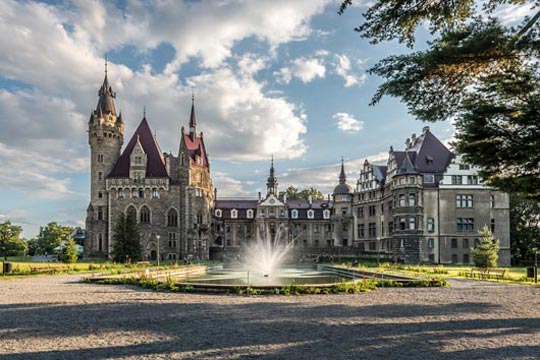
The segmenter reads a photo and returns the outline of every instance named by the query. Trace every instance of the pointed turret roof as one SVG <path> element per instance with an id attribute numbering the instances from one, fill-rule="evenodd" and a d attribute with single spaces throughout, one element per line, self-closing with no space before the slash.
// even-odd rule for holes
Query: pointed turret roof
<path id="1" fill-rule="evenodd" d="M 147 120 L 146 117 L 144 117 L 111 172 L 108 177 L 111 178 L 125 178 L 129 177 L 130 161 L 130 157 L 133 150 L 137 143 L 139 141 L 147 156 L 147 160 L 146 177 L 151 178 L 164 178 L 168 177 L 164 161 L 161 150 L 153 135 Z"/>
<path id="2" fill-rule="evenodd" d="M 99 98 L 96 110 L 96 113 L 101 115 L 111 113 L 116 116 L 114 101 L 116 94 L 112 89 L 112 88 L 109 84 L 107 74 L 107 61 L 105 64 L 105 75 L 103 83 L 98 93 L 99 94 Z"/>
<path id="3" fill-rule="evenodd" d="M 333 194 L 349 194 L 353 192 L 351 186 L 346 183 L 346 176 L 344 168 L 344 160 L 342 156 L 341 163 L 341 169 L 339 177 L 339 183 L 334 189 Z"/>
<path id="4" fill-rule="evenodd" d="M 398 174 L 402 175 L 407 174 L 415 174 L 417 173 L 411 159 L 411 155 L 415 155 L 415 153 L 414 152 L 406 151 L 405 153 L 405 157 L 398 171 Z"/>
<path id="5" fill-rule="evenodd" d="M 192 105 L 191 109 L 190 120 L 189 124 L 190 128 L 195 128 L 196 126 L 196 120 L 194 104 L 194 94 L 192 94 Z"/>

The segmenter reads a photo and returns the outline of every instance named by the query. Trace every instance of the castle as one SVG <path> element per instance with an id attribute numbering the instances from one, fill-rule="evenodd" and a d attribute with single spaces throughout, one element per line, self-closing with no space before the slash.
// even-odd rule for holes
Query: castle
<path id="1" fill-rule="evenodd" d="M 405 151 L 395 151 L 390 147 L 387 165 L 375 165 L 365 161 L 354 189 L 347 182 L 343 161 L 337 185 L 328 199 L 291 200 L 278 191 L 278 181 L 272 161 L 266 184 L 266 194 L 251 199 L 233 198 L 218 198 L 210 177 L 210 165 L 202 133 L 196 133 L 197 123 L 193 98 L 188 133 L 181 129 L 178 156 L 161 152 L 145 115 L 122 152 L 124 125 L 121 113 L 117 114 L 114 101 L 115 94 L 108 82 L 106 71 L 95 112 L 90 115 L 88 133 L 91 155 L 91 184 L 90 203 L 87 210 L 85 257 L 111 257 L 113 237 L 112 230 L 120 213 L 136 215 L 140 228 L 143 259 L 181 259 L 186 257 L 200 259 L 221 259 L 239 255 L 244 246 L 255 240 L 258 233 L 268 233 L 272 236 L 281 231 L 293 243 L 297 257 L 332 256 L 357 256 L 388 259 L 408 263 L 422 262 L 467 264 L 471 262 L 470 251 L 478 240 L 478 229 L 487 224 L 501 242 L 499 264 L 510 264 L 509 198 L 507 194 L 483 185 L 477 175 L 478 169 L 470 166 L 449 150 L 425 127 L 419 137 L 414 134 L 406 141 Z"/>

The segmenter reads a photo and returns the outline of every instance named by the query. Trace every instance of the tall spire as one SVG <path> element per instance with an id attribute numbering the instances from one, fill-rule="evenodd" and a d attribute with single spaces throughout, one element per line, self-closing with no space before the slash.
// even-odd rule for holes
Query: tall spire
<path id="1" fill-rule="evenodd" d="M 190 119 L 189 125 L 190 131 L 190 137 L 194 140 L 196 136 L 196 120 L 194 104 L 194 93 L 192 90 L 192 103 Z"/>
<path id="2" fill-rule="evenodd" d="M 341 184 L 345 184 L 346 182 L 346 176 L 344 168 L 344 160 L 342 155 L 341 162 L 341 170 L 339 178 L 339 183 Z"/>
<path id="3" fill-rule="evenodd" d="M 274 162 L 273 155 L 272 153 L 271 160 L 271 165 L 270 169 L 269 176 L 267 179 L 267 184 L 266 182 L 267 188 L 267 195 L 270 194 L 277 194 L 277 190 L 278 184 L 277 178 L 275 175 Z"/>
<path id="4" fill-rule="evenodd" d="M 113 88 L 109 85 L 108 78 L 108 62 L 107 55 L 105 55 L 104 74 L 104 80 L 102 85 L 98 92 L 99 96 L 98 105 L 97 103 L 96 113 L 99 114 L 100 112 L 104 114 L 108 114 L 110 113 L 115 116 L 117 115 L 115 109 L 114 100 L 116 97 L 116 93 L 111 89 Z"/>

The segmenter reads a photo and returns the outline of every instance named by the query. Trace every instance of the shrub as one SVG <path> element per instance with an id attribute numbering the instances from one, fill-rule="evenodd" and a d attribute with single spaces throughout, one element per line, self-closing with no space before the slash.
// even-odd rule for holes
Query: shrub
<path id="1" fill-rule="evenodd" d="M 473 263 L 474 263 L 476 267 L 483 268 L 491 268 L 497 266 L 498 254 L 500 246 L 499 240 L 494 240 L 492 233 L 488 227 L 484 226 L 482 230 L 478 231 L 481 237 L 479 243 L 475 248 L 471 250 Z"/>

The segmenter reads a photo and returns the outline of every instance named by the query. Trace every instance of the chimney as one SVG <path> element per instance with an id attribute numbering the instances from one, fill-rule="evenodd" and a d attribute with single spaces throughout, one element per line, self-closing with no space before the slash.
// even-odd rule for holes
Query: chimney
<path id="1" fill-rule="evenodd" d="M 423 126 L 423 134 L 426 134 L 430 129 L 430 127 L 429 126 L 425 126 L 424 128 Z"/>
<path id="2" fill-rule="evenodd" d="M 287 192 L 283 193 L 283 203 L 286 203 L 287 201 L 287 193 L 285 193 Z"/>
<path id="3" fill-rule="evenodd" d="M 416 139 L 416 135 L 414 132 L 411 136 L 411 143 L 413 147 L 415 143 L 417 138 Z"/>
<path id="4" fill-rule="evenodd" d="M 258 193 L 258 200 L 261 201 L 262 197 L 260 190 Z"/>
<path id="5" fill-rule="evenodd" d="M 312 204 L 312 195 L 309 195 L 308 200 L 311 207 Z"/>
<path id="6" fill-rule="evenodd" d="M 406 150 L 410 148 L 411 142 L 411 141 L 408 137 L 405 142 L 406 148 Z"/>

